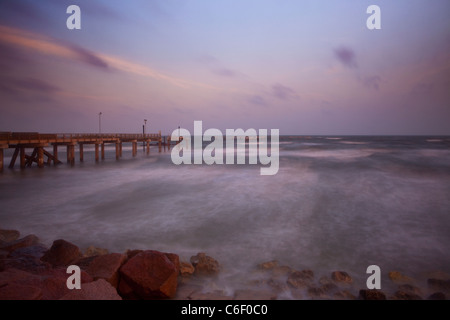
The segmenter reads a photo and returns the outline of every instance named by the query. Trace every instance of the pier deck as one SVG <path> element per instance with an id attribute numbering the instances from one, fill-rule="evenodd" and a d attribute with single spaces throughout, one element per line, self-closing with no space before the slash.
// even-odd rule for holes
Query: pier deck
<path id="1" fill-rule="evenodd" d="M 132 143 L 132 155 L 136 157 L 138 141 L 143 143 L 144 150 L 148 155 L 150 152 L 150 145 L 153 141 L 157 144 L 160 153 L 163 146 L 170 148 L 170 135 L 168 138 L 161 136 L 161 132 L 157 133 L 143 134 L 44 134 L 36 132 L 0 132 L 0 173 L 3 169 L 4 157 L 4 150 L 9 148 L 14 149 L 14 153 L 9 164 L 9 168 L 14 168 L 16 160 L 19 156 L 20 168 L 30 167 L 35 162 L 39 168 L 52 164 L 56 165 L 62 163 L 58 157 L 58 146 L 66 146 L 67 150 L 67 163 L 73 165 L 75 162 L 75 146 L 78 145 L 79 149 L 80 162 L 84 162 L 84 153 L 83 146 L 86 144 L 95 144 L 95 162 L 105 158 L 104 147 L 106 143 L 114 143 L 116 151 L 116 159 L 118 160 L 122 155 L 122 143 Z M 26 154 L 26 149 L 33 149 L 31 154 Z M 44 148 L 50 148 L 52 145 L 52 153 Z M 44 157 L 48 158 L 44 162 Z"/>

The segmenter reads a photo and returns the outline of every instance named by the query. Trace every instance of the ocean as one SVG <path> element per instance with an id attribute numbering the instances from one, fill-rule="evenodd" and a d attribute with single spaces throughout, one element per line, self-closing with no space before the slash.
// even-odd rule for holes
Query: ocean
<path id="1" fill-rule="evenodd" d="M 219 278 L 214 280 L 214 286 L 232 291 L 242 286 L 257 264 L 271 260 L 298 270 L 311 269 L 319 277 L 341 269 L 352 276 L 357 286 L 364 288 L 368 275 L 365 271 L 369 265 L 379 265 L 382 275 L 382 288 L 390 285 L 385 276 L 391 271 L 398 271 L 418 281 L 425 281 L 431 272 L 437 271 L 450 273 L 450 137 L 336 136 L 281 136 L 279 144 L 279 172 L 271 176 L 260 175 L 260 165 L 173 165 L 169 150 L 158 153 L 157 147 L 152 146 L 149 156 L 139 146 L 137 158 L 131 156 L 131 146 L 124 145 L 122 158 L 116 162 L 114 145 L 106 146 L 106 159 L 95 164 L 93 148 L 85 147 L 84 163 L 79 162 L 77 149 L 75 166 L 64 164 L 42 168 L 8 169 L 10 153 L 5 156 L 5 169 L 0 175 L 0 229 L 18 229 L 22 235 L 36 234 L 47 247 L 56 239 L 64 239 L 77 245 L 83 250 L 91 245 L 107 249 L 111 252 L 123 252 L 129 249 L 149 249 L 177 253 L 183 261 L 200 252 L 204 252 L 218 260 L 223 267 Z M 65 160 L 65 148 L 59 148 L 59 158 Z"/>

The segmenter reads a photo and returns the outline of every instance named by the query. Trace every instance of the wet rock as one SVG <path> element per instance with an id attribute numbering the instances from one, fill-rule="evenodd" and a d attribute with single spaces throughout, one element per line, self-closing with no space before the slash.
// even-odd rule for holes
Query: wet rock
<path id="1" fill-rule="evenodd" d="M 116 290 L 110 283 L 103 279 L 98 279 L 98 280 L 82 285 L 80 289 L 75 289 L 63 296 L 60 300 L 123 300 L 118 294 Z"/>
<path id="2" fill-rule="evenodd" d="M 120 293 L 129 296 L 130 294 L 129 288 L 132 289 L 132 293 L 143 299 L 162 299 L 174 297 L 177 287 L 178 269 L 179 263 L 175 257 L 179 257 L 176 255 L 163 253 L 158 251 L 148 250 L 137 254 L 126 262 L 120 269 L 121 279 L 127 283 L 119 285 Z M 121 291 L 125 288 L 128 288 L 125 292 Z"/>
<path id="3" fill-rule="evenodd" d="M 0 250 L 4 250 L 10 252 L 17 249 L 30 246 L 37 244 L 39 240 L 37 236 L 32 234 L 31 235 L 27 235 L 26 237 L 9 242 L 4 243 L 0 248 Z"/>
<path id="4" fill-rule="evenodd" d="M 32 272 L 38 272 L 47 269 L 51 267 L 48 263 L 44 262 L 39 259 L 32 256 L 26 255 L 21 256 L 10 257 L 0 260 L 0 272 L 12 268 Z"/>
<path id="5" fill-rule="evenodd" d="M 11 242 L 16 240 L 19 239 L 20 235 L 20 232 L 16 230 L 8 230 L 0 229 L 0 242 Z"/>
<path id="6" fill-rule="evenodd" d="M 136 249 L 134 250 L 127 250 L 125 253 L 127 257 L 127 260 L 130 259 L 136 255 L 144 251 L 145 250 Z"/>
<path id="7" fill-rule="evenodd" d="M 339 291 L 333 294 L 333 298 L 337 300 L 354 300 L 357 298 L 351 292 L 347 290 L 342 290 L 344 291 Z"/>
<path id="8" fill-rule="evenodd" d="M 114 288 L 118 288 L 119 276 L 119 271 L 120 267 L 124 264 L 126 260 L 126 256 L 124 254 L 116 253 L 109 254 L 101 255 L 95 257 L 86 269 L 87 273 L 91 275 L 95 280 L 99 279 L 103 279 L 109 282 Z"/>
<path id="9" fill-rule="evenodd" d="M 432 279 L 428 279 L 427 282 L 429 287 L 435 290 L 443 291 L 445 292 L 449 292 L 450 290 L 450 280 Z"/>
<path id="10" fill-rule="evenodd" d="M 392 282 L 399 284 L 406 283 L 413 283 L 413 279 L 409 277 L 404 275 L 401 273 L 397 271 L 390 271 L 388 275 Z"/>
<path id="11" fill-rule="evenodd" d="M 308 287 L 314 279 L 314 275 L 313 271 L 309 270 L 304 270 L 300 271 L 293 271 L 289 276 L 286 282 L 290 286 L 294 288 L 301 288 Z"/>
<path id="12" fill-rule="evenodd" d="M 183 285 L 178 285 L 178 287 L 174 299 L 179 300 L 188 300 L 192 299 L 191 295 L 197 292 L 202 292 L 203 288 L 202 286 L 195 284 L 181 284 Z"/>
<path id="13" fill-rule="evenodd" d="M 85 250 L 84 257 L 98 256 L 101 255 L 105 255 L 109 253 L 109 252 L 107 249 L 99 248 L 92 246 L 90 246 Z"/>
<path id="14" fill-rule="evenodd" d="M 40 300 L 42 297 L 42 292 L 40 288 L 32 286 L 28 286 L 15 283 L 8 283 L 0 288 L 0 300 Z"/>
<path id="15" fill-rule="evenodd" d="M 288 266 L 277 266 L 272 269 L 272 275 L 275 277 L 282 277 L 287 276 L 294 271 Z"/>
<path id="16" fill-rule="evenodd" d="M 270 270 L 274 269 L 274 268 L 279 266 L 279 262 L 276 260 L 271 260 L 273 261 L 264 262 L 258 265 L 258 269 L 263 270 Z"/>
<path id="17" fill-rule="evenodd" d="M 339 288 L 336 284 L 332 283 L 327 283 L 320 286 L 320 288 L 324 290 L 323 291 L 329 294 L 330 293 L 334 291 L 337 291 Z"/>
<path id="18" fill-rule="evenodd" d="M 420 289 L 420 288 L 417 287 L 409 284 L 402 284 L 404 285 L 399 285 L 398 290 L 399 288 L 399 292 L 400 291 L 420 296 L 422 293 Z"/>
<path id="19" fill-rule="evenodd" d="M 4 287 L 7 283 L 12 282 L 16 282 L 33 276 L 34 275 L 30 273 L 19 269 L 12 268 L 1 272 L 0 273 L 0 287 Z"/>
<path id="20" fill-rule="evenodd" d="M 323 288 L 319 287 L 311 287 L 307 289 L 308 296 L 312 299 L 329 299 L 329 297 Z"/>
<path id="21" fill-rule="evenodd" d="M 364 300 L 386 300 L 386 295 L 381 291 L 373 289 L 363 289 L 359 291 L 359 299 Z"/>
<path id="22" fill-rule="evenodd" d="M 10 253 L 9 257 L 13 258 L 17 257 L 26 256 L 30 256 L 34 258 L 39 259 L 43 256 L 48 249 L 48 248 L 41 244 L 37 244 L 31 246 L 19 248 L 15 250 Z"/>
<path id="23" fill-rule="evenodd" d="M 82 257 L 82 254 L 79 248 L 75 245 L 62 239 L 54 241 L 51 248 L 45 253 L 41 260 L 49 263 L 54 266 L 69 266 Z"/>
<path id="24" fill-rule="evenodd" d="M 220 266 L 218 262 L 218 261 L 211 257 L 206 255 L 205 253 L 199 253 L 195 256 L 192 256 L 190 259 L 191 264 L 193 265 L 195 269 L 194 273 L 197 275 L 207 275 L 209 276 L 218 274 L 220 270 Z"/>
<path id="25" fill-rule="evenodd" d="M 348 284 L 353 282 L 352 278 L 350 276 L 347 272 L 341 271 L 335 271 L 331 273 L 331 279 L 336 282 Z"/>
<path id="26" fill-rule="evenodd" d="M 180 275 L 185 276 L 189 276 L 193 274 L 195 270 L 194 266 L 190 263 L 185 261 L 181 261 L 180 264 L 179 271 L 180 269 Z"/>
<path id="27" fill-rule="evenodd" d="M 407 292 L 399 290 L 394 293 L 393 298 L 395 300 L 422 300 L 422 296 L 421 298 L 419 295 L 409 292 Z"/>
<path id="28" fill-rule="evenodd" d="M 442 292 L 436 292 L 432 294 L 426 299 L 429 300 L 446 300 L 446 295 Z"/>

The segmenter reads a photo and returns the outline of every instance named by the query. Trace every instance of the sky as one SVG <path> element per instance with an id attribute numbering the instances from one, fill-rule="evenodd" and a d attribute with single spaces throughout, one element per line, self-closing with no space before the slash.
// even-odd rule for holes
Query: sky
<path id="1" fill-rule="evenodd" d="M 232 129 L 279 129 L 282 135 L 450 135 L 450 1 L 445 0 L 116 0 L 0 0 L 0 131 L 29 131 L 45 133 L 98 133 L 100 120 L 102 133 L 141 133 L 146 118 L 146 132 L 169 134 L 179 126 L 193 132 L 194 120 L 203 120 L 203 128 Z M 70 15 L 66 12 L 68 5 L 78 5 L 81 10 L 81 29 L 69 30 L 65 24 Z M 369 30 L 366 25 L 369 5 L 378 5 L 381 11 L 381 30 Z"/>

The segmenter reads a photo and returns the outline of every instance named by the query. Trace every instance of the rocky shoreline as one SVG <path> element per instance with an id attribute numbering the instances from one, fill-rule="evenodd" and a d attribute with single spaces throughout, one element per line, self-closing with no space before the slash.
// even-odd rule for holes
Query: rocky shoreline
<path id="1" fill-rule="evenodd" d="M 0 300 L 125 300 L 164 299 L 189 300 L 284 300 L 288 299 L 303 300 L 319 299 L 328 300 L 445 300 L 450 298 L 450 276 L 442 272 L 436 272 L 427 279 L 426 284 L 419 284 L 413 279 L 396 271 L 389 272 L 389 278 L 396 289 L 391 292 L 356 287 L 351 276 L 346 271 L 333 271 L 330 275 L 317 277 L 312 270 L 296 270 L 280 264 L 277 260 L 263 262 L 256 266 L 245 282 L 241 289 L 231 291 L 204 285 L 220 276 L 221 266 L 218 261 L 204 253 L 199 253 L 191 257 L 189 261 L 182 261 L 177 254 L 150 250 L 128 250 L 123 253 L 111 253 L 104 249 L 89 247 L 83 253 L 76 245 L 62 239 L 55 240 L 50 248 L 45 247 L 34 234 L 21 237 L 18 230 L 0 230 Z M 77 265 L 81 271 L 81 289 L 67 289 L 67 282 L 72 273 L 67 273 L 68 265 Z"/>

